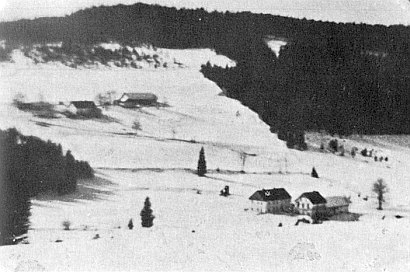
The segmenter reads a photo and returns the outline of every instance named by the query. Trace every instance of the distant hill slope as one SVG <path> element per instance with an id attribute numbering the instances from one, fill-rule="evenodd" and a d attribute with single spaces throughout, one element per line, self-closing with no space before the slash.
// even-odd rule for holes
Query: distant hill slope
<path id="1" fill-rule="evenodd" d="M 22 47 L 26 50 L 36 44 L 61 43 L 61 49 L 55 49 L 54 53 L 45 47 L 42 54 L 61 59 L 67 63 L 86 63 L 97 57 L 100 63 L 113 61 L 115 66 L 139 65 L 132 62 L 128 53 L 123 50 L 111 53 L 97 48 L 94 52 L 88 50 L 99 44 L 113 42 L 120 44 L 123 48 L 139 46 L 145 44 L 163 48 L 210 48 L 236 62 L 238 67 L 228 70 L 203 70 L 205 75 L 227 91 L 228 95 L 256 111 L 267 124 L 292 146 L 294 141 L 303 143 L 303 131 L 324 129 L 332 133 L 344 134 L 359 133 L 410 133 L 409 109 L 406 105 L 410 98 L 408 90 L 410 83 L 409 73 L 410 61 L 410 27 L 329 23 L 246 12 L 208 12 L 203 9 L 178 9 L 138 3 L 128 6 L 124 5 L 95 7 L 79 11 L 68 16 L 0 23 L 0 39 L 5 40 L 0 53 L 0 59 L 7 60 L 13 48 Z M 270 49 L 266 43 L 266 38 L 287 41 L 280 55 Z M 153 65 L 164 66 L 152 56 Z M 65 61 L 61 54 L 65 54 L 69 60 Z"/>
<path id="2" fill-rule="evenodd" d="M 165 6 L 180 8 L 204 8 L 210 12 L 214 10 L 235 12 L 242 11 L 285 16 L 302 19 L 304 18 L 324 21 L 339 22 L 344 22 L 389 25 L 400 24 L 409 25 L 410 21 L 409 15 L 410 11 L 410 3 L 406 0 L 297 0 L 288 1 L 278 0 L 261 0 L 257 1 L 241 0 L 232 0 L 228 2 L 216 0 L 197 1 L 187 0 L 170 1 L 168 0 L 140 0 L 139 2 L 150 4 L 157 4 Z M 119 3 L 130 4 L 137 2 L 135 0 L 89 0 L 80 2 L 71 0 L 65 1 L 55 1 L 51 4 L 43 1 L 34 3 L 29 0 L 11 1 L 13 0 L 2 0 L 6 3 L 0 9 L 0 19 L 6 21 L 11 21 L 23 18 L 31 19 L 48 16 L 66 16 L 82 8 L 90 7 L 92 4 L 96 6 L 101 4 L 110 5 Z"/>
<path id="3" fill-rule="evenodd" d="M 102 6 L 84 9 L 64 17 L 47 17 L 30 20 L 24 20 L 0 23 L 0 38 L 11 42 L 27 44 L 57 42 L 94 44 L 99 42 L 116 41 L 122 43 L 147 43 L 155 46 L 167 48 L 171 47 L 178 48 L 208 47 L 218 50 L 237 44 L 237 49 L 242 50 L 240 46 L 248 39 L 273 35 L 294 40 L 308 40 L 313 43 L 320 42 L 327 36 L 342 36 L 351 40 L 361 39 L 365 48 L 384 51 L 409 38 L 410 32 L 409 27 L 399 26 L 376 26 L 317 22 L 310 20 L 289 18 L 264 14 L 253 14 L 249 12 L 234 13 L 230 12 L 208 12 L 203 9 L 178 9 L 138 3 L 133 5 Z M 312 6 L 312 10 L 321 9 L 317 6 Z"/>

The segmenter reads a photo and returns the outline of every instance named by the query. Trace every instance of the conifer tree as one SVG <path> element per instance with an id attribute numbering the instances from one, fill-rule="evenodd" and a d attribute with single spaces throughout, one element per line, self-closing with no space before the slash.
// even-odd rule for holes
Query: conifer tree
<path id="1" fill-rule="evenodd" d="M 142 227 L 146 227 L 148 228 L 153 226 L 153 221 L 155 217 L 155 216 L 152 215 L 151 203 L 150 202 L 149 197 L 147 197 L 144 203 L 144 207 L 142 210 L 140 214 Z"/>
<path id="2" fill-rule="evenodd" d="M 319 178 L 318 174 L 314 166 L 311 173 L 311 177 L 315 178 Z"/>
<path id="3" fill-rule="evenodd" d="M 14 237 L 17 237 L 27 232 L 29 225 L 30 208 L 31 204 L 27 186 L 25 181 L 24 169 L 26 166 L 24 163 L 24 155 L 22 147 L 19 143 L 21 136 L 15 129 L 10 129 L 4 132 L 0 130 L 0 146 L 3 150 L 0 154 L 0 174 L 1 178 L 0 183 L 0 245 L 9 245 L 15 243 Z"/>
<path id="4" fill-rule="evenodd" d="M 132 230 L 134 226 L 133 223 L 132 218 L 129 220 L 128 227 L 131 231 Z"/>
<path id="5" fill-rule="evenodd" d="M 207 174 L 206 162 L 205 157 L 204 148 L 202 147 L 199 154 L 199 157 L 197 171 L 198 176 L 205 176 L 206 172 Z"/>

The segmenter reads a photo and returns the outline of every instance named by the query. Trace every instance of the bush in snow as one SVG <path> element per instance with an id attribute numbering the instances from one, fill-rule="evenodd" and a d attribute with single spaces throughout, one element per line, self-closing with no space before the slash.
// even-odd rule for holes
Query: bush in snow
<path id="1" fill-rule="evenodd" d="M 368 156 L 368 152 L 366 148 L 362 150 L 361 153 L 362 156 L 367 157 Z"/>
<path id="2" fill-rule="evenodd" d="M 338 151 L 338 143 L 337 139 L 333 139 L 329 141 L 329 149 L 332 150 L 330 151 L 334 153 Z"/>
<path id="3" fill-rule="evenodd" d="M 116 92 L 114 91 L 109 91 L 105 93 L 101 93 L 96 96 L 95 101 L 101 106 L 108 106 L 113 104 L 114 98 Z"/>
<path id="4" fill-rule="evenodd" d="M 155 217 L 155 216 L 152 215 L 151 203 L 150 202 L 149 197 L 147 197 L 144 203 L 144 207 L 142 210 L 140 214 L 142 227 L 146 227 L 148 228 L 153 226 L 153 221 Z"/>
<path id="5" fill-rule="evenodd" d="M 207 172 L 206 161 L 205 159 L 204 148 L 202 147 L 199 154 L 199 158 L 198 162 L 197 171 L 198 176 L 205 176 L 205 175 Z"/>
<path id="6" fill-rule="evenodd" d="M 62 227 L 63 225 L 64 230 L 68 230 L 66 231 L 70 230 L 71 222 L 67 220 L 66 220 L 62 222 Z"/>
<path id="7" fill-rule="evenodd" d="M 140 131 L 142 128 L 140 122 L 137 120 L 136 119 L 133 123 L 132 128 L 137 131 Z"/>
<path id="8" fill-rule="evenodd" d="M 356 147 L 353 147 L 351 150 L 350 154 L 352 157 L 353 159 L 356 155 Z"/>
<path id="9" fill-rule="evenodd" d="M 14 97 L 13 99 L 13 103 L 12 104 L 17 107 L 19 108 L 21 104 L 22 105 L 25 102 L 26 98 L 26 96 L 25 95 L 21 93 L 17 93 Z"/>
<path id="10" fill-rule="evenodd" d="M 222 196 L 226 196 L 225 197 L 230 195 L 229 188 L 229 186 L 225 186 L 223 190 L 220 191 L 220 195 Z"/>

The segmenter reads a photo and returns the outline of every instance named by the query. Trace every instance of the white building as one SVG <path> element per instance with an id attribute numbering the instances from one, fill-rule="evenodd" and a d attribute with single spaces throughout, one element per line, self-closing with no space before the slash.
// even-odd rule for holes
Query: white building
<path id="1" fill-rule="evenodd" d="M 291 203 L 291 197 L 287 191 L 283 188 L 276 188 L 268 190 L 263 189 L 255 192 L 249 199 L 251 200 L 251 209 L 261 213 L 278 213 L 283 212 L 289 210 Z"/>
<path id="2" fill-rule="evenodd" d="M 297 211 L 301 214 L 303 214 L 311 216 L 317 212 L 320 211 L 324 211 L 326 208 L 326 200 L 319 192 L 315 191 L 311 192 L 306 192 L 304 193 L 299 197 L 295 200 L 296 206 Z"/>

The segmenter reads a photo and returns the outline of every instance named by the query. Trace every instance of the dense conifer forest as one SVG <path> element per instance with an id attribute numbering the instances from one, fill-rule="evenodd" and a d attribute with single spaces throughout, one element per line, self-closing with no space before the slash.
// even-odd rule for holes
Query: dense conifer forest
<path id="1" fill-rule="evenodd" d="M 77 183 L 77 179 L 82 178 L 89 178 L 93 177 L 93 171 L 87 162 L 81 161 L 77 161 L 68 150 L 64 156 L 61 145 L 58 145 L 49 141 L 46 142 L 38 138 L 30 136 L 23 136 L 15 129 L 10 129 L 6 131 L 0 130 L 0 216 L 0 245 L 10 244 L 14 243 L 13 239 L 27 232 L 29 224 L 30 206 L 30 198 L 42 192 L 55 192 L 59 194 L 65 194 L 70 193 L 76 190 Z"/>
<path id="2" fill-rule="evenodd" d="M 410 133 L 410 28 L 403 26 L 389 26 L 324 22 L 245 12 L 236 13 L 208 12 L 203 9 L 192 10 L 163 7 L 155 5 L 137 4 L 131 6 L 121 5 L 110 7 L 101 6 L 82 10 L 65 17 L 46 18 L 0 23 L 0 39 L 6 39 L 9 47 L 39 43 L 63 42 L 62 48 L 68 51 L 79 45 L 89 45 L 112 41 L 125 45 L 151 44 L 157 47 L 172 48 L 211 48 L 237 62 L 237 67 L 228 69 L 206 66 L 202 68 L 203 74 L 225 89 L 228 95 L 255 110 L 281 139 L 287 140 L 289 147 L 305 148 L 303 133 L 307 130 L 325 130 L 332 134 L 348 135 L 353 133 L 382 134 Z M 267 39 L 279 39 L 287 42 L 278 57 L 265 45 Z"/>

